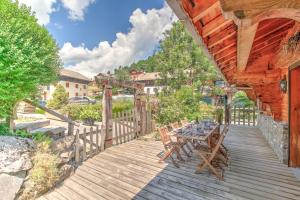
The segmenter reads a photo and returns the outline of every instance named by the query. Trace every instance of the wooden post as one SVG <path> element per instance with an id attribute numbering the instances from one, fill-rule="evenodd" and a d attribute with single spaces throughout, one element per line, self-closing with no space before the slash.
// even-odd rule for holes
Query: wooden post
<path id="1" fill-rule="evenodd" d="M 86 148 L 86 135 L 87 137 L 86 132 L 86 128 L 84 128 L 83 133 L 83 148 L 82 152 L 83 160 L 85 161 L 87 159 Z"/>
<path id="2" fill-rule="evenodd" d="M 112 87 L 109 85 L 104 85 L 102 105 L 103 109 L 102 114 L 102 122 L 105 133 L 105 142 L 104 147 L 105 149 L 111 147 L 113 143 L 112 138 Z"/>
<path id="3" fill-rule="evenodd" d="M 253 126 L 257 125 L 256 124 L 256 122 L 255 124 L 256 119 L 255 106 L 253 106 Z"/>
<path id="4" fill-rule="evenodd" d="M 79 164 L 80 160 L 80 146 L 79 133 L 79 129 L 77 129 L 76 133 L 76 137 L 75 142 L 76 140 L 75 145 L 75 160 L 76 164 Z"/>
<path id="5" fill-rule="evenodd" d="M 68 135 L 73 135 L 74 131 L 74 124 L 69 122 L 68 125 Z"/>
<path id="6" fill-rule="evenodd" d="M 140 92 L 137 92 L 135 95 L 134 107 L 134 111 L 136 116 L 137 125 L 138 129 L 138 135 L 140 135 L 144 133 L 144 126 L 145 122 L 144 121 L 145 117 L 143 117 L 145 108 L 144 110 L 145 105 L 146 105 L 143 97 L 146 95 Z"/>
<path id="7" fill-rule="evenodd" d="M 95 130 L 96 136 L 96 152 L 98 153 L 100 151 L 99 148 L 99 127 L 97 124 L 96 128 L 96 132 Z"/>

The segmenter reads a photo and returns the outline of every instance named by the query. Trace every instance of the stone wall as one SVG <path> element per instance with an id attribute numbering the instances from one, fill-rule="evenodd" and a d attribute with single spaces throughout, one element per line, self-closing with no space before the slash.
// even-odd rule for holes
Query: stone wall
<path id="1" fill-rule="evenodd" d="M 274 121 L 274 119 L 270 116 L 269 116 L 262 114 L 258 114 L 257 121 L 257 125 L 277 156 L 282 163 L 287 164 L 288 164 L 288 151 L 289 139 L 288 124 L 284 122 L 280 122 Z"/>

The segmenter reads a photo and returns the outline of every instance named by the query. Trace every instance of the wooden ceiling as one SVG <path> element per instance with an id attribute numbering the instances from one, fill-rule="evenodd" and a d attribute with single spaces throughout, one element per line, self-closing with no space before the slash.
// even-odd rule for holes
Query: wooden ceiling
<path id="1" fill-rule="evenodd" d="M 299 28 L 294 29 L 300 19 L 300 0 L 196 0 L 167 0 L 169 4 L 180 20 L 184 21 L 185 25 L 199 44 L 206 50 L 216 66 L 223 74 L 229 84 L 239 86 L 248 86 L 254 89 L 247 92 L 252 99 L 258 98 L 264 102 L 270 104 L 271 109 L 277 110 L 276 117 L 280 117 L 281 104 L 279 105 L 278 101 L 281 97 L 278 85 L 282 75 L 282 66 L 277 65 L 278 58 L 281 54 L 283 41 L 291 34 L 291 30 L 299 32 Z M 275 99 L 272 90 L 279 94 Z"/>

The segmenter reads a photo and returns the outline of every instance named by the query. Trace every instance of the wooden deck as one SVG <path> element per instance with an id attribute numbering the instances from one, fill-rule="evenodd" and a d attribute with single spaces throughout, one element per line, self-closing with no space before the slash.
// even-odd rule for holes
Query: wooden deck
<path id="1" fill-rule="evenodd" d="M 208 171 L 202 174 L 194 174 L 195 166 L 199 163 L 199 159 L 194 155 L 192 159 L 184 163 L 180 163 L 180 169 L 176 168 L 170 163 L 157 163 L 158 158 L 156 156 L 163 148 L 160 142 L 135 140 L 106 150 L 85 162 L 79 167 L 74 175 L 54 190 L 40 198 L 42 199 L 55 200 L 111 199 L 115 200 L 120 199 L 163 199 L 178 200 L 187 199 L 191 200 L 210 199 L 246 199 L 261 200 L 270 199 L 275 200 L 300 199 L 300 183 L 294 176 L 291 170 L 284 165 L 280 163 L 273 152 L 257 129 L 252 127 L 243 127 L 231 126 L 230 131 L 225 141 L 226 145 L 230 150 L 230 168 L 225 171 L 225 181 L 219 181 L 211 174 Z"/>

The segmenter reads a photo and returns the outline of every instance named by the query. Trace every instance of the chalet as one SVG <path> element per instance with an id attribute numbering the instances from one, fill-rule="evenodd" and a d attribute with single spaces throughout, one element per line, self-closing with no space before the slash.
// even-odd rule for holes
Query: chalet
<path id="1" fill-rule="evenodd" d="M 160 79 L 159 72 L 155 72 L 145 73 L 147 72 L 133 70 L 133 71 L 130 72 L 131 81 L 132 80 L 136 82 L 142 83 L 145 85 L 144 90 L 145 93 L 153 95 L 161 91 L 164 87 L 165 86 L 158 85 L 157 81 Z"/>
<path id="2" fill-rule="evenodd" d="M 300 53 L 299 49 L 300 33 L 300 19 L 299 14 L 300 4 L 300 0 L 266 0 L 262 1 L 258 0 L 208 0 L 204 1 L 198 0 L 166 0 L 177 16 L 184 24 L 186 28 L 191 34 L 196 42 L 205 52 L 211 59 L 216 68 L 221 72 L 228 85 L 245 91 L 250 98 L 258 103 L 259 114 L 258 119 L 258 126 L 280 160 L 291 167 L 300 167 L 300 93 Z"/>
<path id="3" fill-rule="evenodd" d="M 78 96 L 87 96 L 88 92 L 88 86 L 91 81 L 90 79 L 79 73 L 71 70 L 65 69 L 61 69 L 58 83 L 55 85 L 51 85 L 43 87 L 42 100 L 47 100 L 51 99 L 54 92 L 57 84 L 59 84 L 63 86 L 68 94 L 69 98 L 75 97 Z"/>

